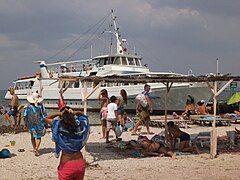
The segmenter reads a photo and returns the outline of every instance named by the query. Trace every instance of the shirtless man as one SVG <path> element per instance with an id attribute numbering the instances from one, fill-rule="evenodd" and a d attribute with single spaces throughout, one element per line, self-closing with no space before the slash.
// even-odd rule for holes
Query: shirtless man
<path id="1" fill-rule="evenodd" d="M 198 107 L 197 111 L 198 115 L 205 115 L 209 114 L 207 110 L 205 104 L 204 106 L 204 102 L 206 101 L 202 100 L 198 102 L 197 101 Z"/>
<path id="2" fill-rule="evenodd" d="M 173 121 L 171 121 L 167 123 L 170 139 L 170 144 L 172 149 L 174 149 L 175 146 L 176 138 L 180 138 L 180 140 L 179 151 L 184 152 L 192 152 L 197 154 L 201 153 L 200 152 L 197 146 L 195 145 L 191 147 L 189 145 L 190 139 L 190 135 L 187 133 L 182 131 L 177 127 L 175 126 Z"/>
<path id="3" fill-rule="evenodd" d="M 15 122 L 15 126 L 19 125 L 18 124 L 17 120 L 18 110 L 18 97 L 15 93 L 14 89 L 13 88 L 9 88 L 8 90 L 12 96 L 11 103 L 9 104 L 10 108 L 9 112 L 5 114 L 6 118 L 9 123 L 11 128 L 13 128 L 14 127 L 11 119 L 10 116 L 13 116 Z"/>

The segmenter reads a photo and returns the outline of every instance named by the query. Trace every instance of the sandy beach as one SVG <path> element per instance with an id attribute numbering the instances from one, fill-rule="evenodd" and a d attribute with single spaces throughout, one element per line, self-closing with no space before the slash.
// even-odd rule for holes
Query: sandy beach
<path id="1" fill-rule="evenodd" d="M 122 179 L 126 180 L 130 179 L 134 180 L 145 179 L 151 179 L 155 180 L 162 179 L 215 179 L 221 180 L 236 179 L 240 179 L 240 152 L 224 153 L 220 152 L 217 158 L 211 159 L 209 152 L 206 148 L 202 149 L 202 153 L 198 155 L 193 154 L 189 155 L 183 155 L 177 156 L 177 159 L 172 159 L 168 157 L 141 157 L 134 155 L 132 151 L 120 147 L 123 143 L 132 139 L 137 139 L 137 136 L 132 136 L 130 132 L 124 132 L 122 135 L 123 142 L 116 142 L 107 146 L 103 139 L 101 139 L 100 126 L 93 126 L 91 129 L 91 133 L 87 144 L 83 151 L 84 156 L 88 164 L 85 175 L 85 180 L 102 179 Z M 54 144 L 51 139 L 51 132 L 49 128 L 46 134 L 42 140 L 39 157 L 35 157 L 32 151 L 32 147 L 30 141 L 30 134 L 27 132 L 15 133 L 5 133 L 0 135 L 0 149 L 4 148 L 8 148 L 12 154 L 12 158 L 0 159 L 1 176 L 0 180 L 15 179 L 57 179 L 57 168 L 59 161 L 54 155 Z M 183 130 L 189 133 L 197 133 L 203 131 L 210 131 L 212 127 L 201 127 L 195 125 Z M 239 124 L 233 124 L 230 126 L 221 126 L 217 128 L 218 137 L 226 135 L 226 131 L 231 131 Z M 153 132 L 158 133 L 165 129 L 161 128 L 151 128 Z M 14 146 L 5 147 L 6 145 L 10 145 L 10 140 L 16 140 L 16 145 Z M 145 127 L 142 128 L 142 133 L 145 133 Z M 24 149 L 24 152 L 19 152 L 18 149 Z"/>

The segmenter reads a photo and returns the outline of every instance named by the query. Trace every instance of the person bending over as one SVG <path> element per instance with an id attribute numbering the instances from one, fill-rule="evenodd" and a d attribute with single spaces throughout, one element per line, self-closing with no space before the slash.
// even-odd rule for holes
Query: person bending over
<path id="1" fill-rule="evenodd" d="M 182 131 L 176 126 L 175 126 L 173 121 L 171 121 L 167 123 L 169 135 L 170 137 L 170 144 L 172 149 L 174 149 L 176 140 L 176 138 L 179 138 L 180 140 L 179 151 L 184 152 L 192 152 L 197 154 L 201 153 L 200 152 L 197 146 L 193 145 L 195 146 L 190 147 L 189 145 L 190 139 L 190 135 L 187 133 Z"/>

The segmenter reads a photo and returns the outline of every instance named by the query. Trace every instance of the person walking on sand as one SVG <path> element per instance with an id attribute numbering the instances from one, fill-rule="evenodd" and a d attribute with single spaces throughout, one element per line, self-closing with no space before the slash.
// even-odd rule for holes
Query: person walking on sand
<path id="1" fill-rule="evenodd" d="M 86 164 L 82 154 L 81 150 L 85 145 L 87 141 L 90 131 L 90 127 L 88 119 L 81 111 L 73 111 L 69 106 L 65 106 L 59 112 L 48 114 L 45 118 L 46 123 L 51 124 L 52 127 L 53 139 L 55 143 L 56 157 L 59 157 L 60 151 L 62 151 L 58 168 L 58 177 L 60 180 L 73 179 L 84 180 L 85 168 Z M 58 120 L 53 120 L 57 117 L 61 118 Z"/>
<path id="2" fill-rule="evenodd" d="M 176 139 L 176 138 L 180 138 L 180 140 L 179 151 L 184 152 L 192 152 L 197 154 L 201 153 L 200 152 L 197 146 L 195 145 L 191 147 L 189 145 L 190 139 L 190 135 L 187 133 L 182 131 L 177 127 L 175 126 L 173 121 L 169 121 L 167 124 L 170 140 L 170 148 L 174 150 Z"/>
<path id="3" fill-rule="evenodd" d="M 45 108 L 42 103 L 43 99 L 39 97 L 40 96 L 36 93 L 31 94 L 33 95 L 28 95 L 27 98 L 27 100 L 30 104 L 25 108 L 23 116 L 24 116 L 24 129 L 28 129 L 28 130 L 31 135 L 31 142 L 33 147 L 33 151 L 35 155 L 35 156 L 39 156 L 39 148 L 41 143 L 41 139 L 45 134 L 46 132 L 44 119 L 46 114 L 45 113 Z"/>
<path id="4" fill-rule="evenodd" d="M 117 124 L 117 116 L 118 118 L 117 109 L 117 100 L 116 96 L 111 96 L 110 101 L 110 102 L 107 106 L 107 122 L 106 139 L 106 143 L 110 143 L 112 141 L 109 141 L 109 133 L 111 129 L 114 131 L 115 131 L 115 127 Z M 116 134 L 116 141 L 121 140 Z"/>
<path id="5" fill-rule="evenodd" d="M 6 120 L 9 122 L 11 128 L 14 128 L 12 121 L 10 117 L 13 116 L 15 122 L 15 126 L 17 126 L 18 122 L 17 120 L 18 110 L 18 97 L 15 93 L 15 90 L 13 88 L 9 88 L 8 90 L 12 96 L 11 102 L 10 105 L 10 109 L 8 113 L 5 113 Z"/>
<path id="6" fill-rule="evenodd" d="M 139 101 L 137 101 L 136 106 L 136 114 L 140 114 L 140 118 L 139 119 L 135 125 L 133 130 L 132 131 L 132 135 L 137 135 L 137 131 L 138 127 L 142 121 L 145 123 L 148 135 L 149 134 L 154 134 L 154 133 L 150 131 L 149 124 L 150 120 L 150 116 L 149 112 L 152 113 L 153 111 L 153 110 L 149 95 L 150 89 L 150 85 L 146 84 L 144 87 L 144 91 L 141 93 L 143 94 L 145 99 L 147 103 L 147 104 L 144 108 Z"/>
<path id="7" fill-rule="evenodd" d="M 102 110 L 106 109 L 107 106 L 109 102 L 108 93 L 106 89 L 102 89 L 99 94 L 98 96 L 98 100 L 101 101 L 100 108 L 100 120 L 102 128 L 102 138 L 105 139 L 106 137 L 106 118 L 102 117 L 103 113 L 102 115 Z"/>
<path id="8" fill-rule="evenodd" d="M 125 111 L 124 109 L 125 105 L 127 105 L 128 98 L 127 96 L 127 92 L 123 89 L 121 89 L 120 92 L 120 97 L 118 99 L 118 104 L 117 102 L 118 106 L 118 120 L 122 126 L 123 124 L 124 126 L 124 115 Z"/>

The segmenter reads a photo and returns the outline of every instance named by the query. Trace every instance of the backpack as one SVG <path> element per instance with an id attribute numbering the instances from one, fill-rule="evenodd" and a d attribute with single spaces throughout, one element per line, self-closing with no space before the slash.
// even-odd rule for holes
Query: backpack
<path id="1" fill-rule="evenodd" d="M 144 94 L 142 93 L 141 93 L 137 95 L 135 99 L 137 103 L 139 103 L 142 107 L 146 108 L 144 107 L 147 107 L 148 103 L 147 104 L 147 100 Z"/>

